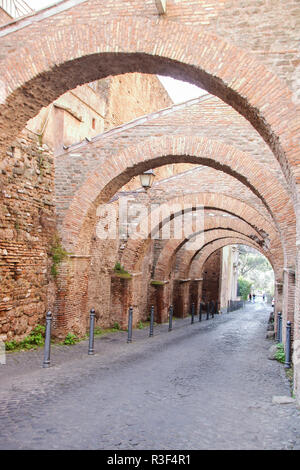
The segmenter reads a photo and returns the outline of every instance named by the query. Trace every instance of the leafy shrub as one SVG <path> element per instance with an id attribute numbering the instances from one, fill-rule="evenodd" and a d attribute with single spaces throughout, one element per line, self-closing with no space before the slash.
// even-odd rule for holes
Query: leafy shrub
<path id="1" fill-rule="evenodd" d="M 19 345 L 19 343 L 18 343 L 14 340 L 10 341 L 12 342 L 6 342 L 5 344 L 5 348 L 7 351 L 11 351 L 17 349 Z"/>
<path id="2" fill-rule="evenodd" d="M 44 343 L 45 330 L 45 326 L 39 325 L 37 325 L 31 332 L 29 335 L 25 337 L 22 341 L 18 342 L 14 340 L 10 342 L 6 342 L 5 345 L 7 351 L 12 351 L 26 349 L 34 349 L 39 346 L 42 346 Z"/>
<path id="3" fill-rule="evenodd" d="M 79 341 L 78 337 L 74 334 L 72 333 L 68 333 L 65 338 L 64 343 L 66 345 L 71 345 L 75 344 Z"/>
<path id="4" fill-rule="evenodd" d="M 280 344 L 277 344 L 277 351 L 274 356 L 276 360 L 282 363 L 286 362 L 285 361 L 285 357 L 284 346 L 282 343 L 278 343 Z"/>

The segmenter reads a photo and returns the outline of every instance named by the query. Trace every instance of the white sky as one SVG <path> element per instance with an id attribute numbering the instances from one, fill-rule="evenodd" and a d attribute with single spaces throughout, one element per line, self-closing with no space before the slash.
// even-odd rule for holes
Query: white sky
<path id="1" fill-rule="evenodd" d="M 175 104 L 183 102 L 191 99 L 196 98 L 207 93 L 208 92 L 194 85 L 189 84 L 189 83 L 176 80 L 170 77 L 166 77 L 158 76 L 159 79 L 163 85 L 166 89 L 169 95 Z"/>
<path id="2" fill-rule="evenodd" d="M 56 0 L 25 0 L 25 1 L 32 9 L 39 10 L 43 8 L 58 2 L 60 0 L 54 1 Z"/>
<path id="3" fill-rule="evenodd" d="M 206 93 L 207 92 L 193 85 L 168 77 L 158 76 L 161 82 L 166 89 L 174 104 L 182 102 L 198 97 Z M 33 9 L 38 10 L 58 2 L 58 0 L 25 0 L 28 5 Z"/>

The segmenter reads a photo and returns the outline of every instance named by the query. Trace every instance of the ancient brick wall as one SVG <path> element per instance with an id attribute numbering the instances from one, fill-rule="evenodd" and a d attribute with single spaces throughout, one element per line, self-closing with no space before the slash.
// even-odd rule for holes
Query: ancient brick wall
<path id="1" fill-rule="evenodd" d="M 74 0 L 70 9 L 68 2 L 62 2 L 39 13 L 0 28 L 0 65 L 1 147 L 9 145 L 31 117 L 66 91 L 84 83 L 127 72 L 160 73 L 183 79 L 199 85 L 231 105 L 250 122 L 272 151 L 263 144 L 258 134 L 232 146 L 232 135 L 237 130 L 228 122 L 228 135 L 222 135 L 222 145 L 217 137 L 207 137 L 206 120 L 199 140 L 191 133 L 183 137 L 173 129 L 167 138 L 164 127 L 156 123 L 149 138 L 139 142 L 140 134 L 129 146 L 124 133 L 118 143 L 112 139 L 106 154 L 103 150 L 104 140 L 89 154 L 85 145 L 78 157 L 76 145 L 67 156 L 61 156 L 62 165 L 57 187 L 67 187 L 57 197 L 60 223 L 66 213 L 62 230 L 67 246 L 79 248 L 70 267 L 62 265 L 59 292 L 62 312 L 65 306 L 64 291 L 69 294 L 68 314 L 80 306 L 80 313 L 85 311 L 87 296 L 87 281 L 89 274 L 89 245 L 94 222 L 93 211 L 101 198 L 106 202 L 126 183 L 153 164 L 170 164 L 177 162 L 209 164 L 217 170 L 223 170 L 247 186 L 273 216 L 272 232 L 273 254 L 280 251 L 282 241 L 284 263 L 279 263 L 293 269 L 295 262 L 295 218 L 289 195 L 298 213 L 299 184 L 299 121 L 295 104 L 299 103 L 299 36 L 299 10 L 296 0 L 252 0 L 169 1 L 166 15 L 159 17 L 154 0 L 125 2 L 112 0 L 85 1 Z M 284 295 L 285 311 L 290 313 L 293 296 L 293 284 L 287 279 L 284 287 L 291 287 Z M 184 300 L 182 315 L 186 311 L 187 283 L 181 287 Z M 118 87 L 116 83 L 113 108 L 118 109 Z M 132 118 L 131 109 L 121 112 L 124 119 Z M 117 114 L 113 111 L 108 119 L 117 124 Z M 79 164 L 80 169 L 68 166 L 71 159 Z M 219 132 L 212 119 L 212 133 Z M 84 285 L 83 294 L 79 299 L 79 288 Z M 80 325 L 84 319 L 79 315 L 76 321 Z M 230 238 L 233 243 L 239 238 L 234 236 Z M 255 165 L 258 159 L 264 166 Z M 280 168 L 273 157 L 273 153 L 280 164 Z M 297 316 L 299 301 L 295 306 Z M 257 146 L 252 158 L 253 146 Z M 266 176 L 268 166 L 271 172 Z M 95 192 L 100 196 L 97 202 Z M 89 174 L 89 179 L 81 186 Z M 90 168 L 83 170 L 85 164 Z"/>
<path id="2" fill-rule="evenodd" d="M 244 48 L 270 68 L 274 68 L 279 75 L 290 83 L 294 80 L 293 74 L 299 65 L 298 33 L 300 12 L 297 0 L 250 0 L 214 0 L 200 1 L 196 0 L 186 1 L 168 0 L 167 13 L 159 19 L 163 22 L 173 22 L 191 26 L 197 26 L 222 37 L 239 47 Z M 82 22 L 96 18 L 100 14 L 104 17 L 108 15 L 112 18 L 139 17 L 150 19 L 158 19 L 158 14 L 154 0 L 150 0 L 146 2 L 139 0 L 131 0 L 131 2 L 94 0 L 87 2 L 80 2 L 72 8 L 58 13 L 56 7 L 47 10 L 56 16 L 54 22 L 52 17 L 43 20 L 43 27 L 49 32 L 55 28 L 60 28 L 62 24 L 66 27 L 77 22 Z M 28 36 L 32 40 L 40 31 L 40 21 L 27 27 L 25 31 L 21 29 L 16 35 L 16 40 L 20 41 Z M 7 39 L 9 46 L 13 47 L 12 43 Z M 22 24 L 22 19 L 15 24 Z"/>
<path id="3" fill-rule="evenodd" d="M 44 321 L 46 309 L 55 310 L 54 305 L 61 305 L 61 293 L 66 287 L 72 300 L 66 311 L 72 311 L 73 304 L 81 307 L 83 317 L 78 319 L 74 326 L 75 331 L 83 333 L 88 323 L 88 307 L 102 308 L 99 324 L 106 327 L 119 320 L 110 292 L 113 283 L 111 273 L 118 258 L 118 238 L 108 247 L 109 242 L 94 244 L 91 256 L 92 263 L 90 269 L 86 264 L 86 259 L 70 258 L 72 268 L 70 277 L 64 275 L 65 269 L 63 265 L 57 267 L 61 281 L 57 287 L 55 278 L 51 273 L 52 260 L 51 250 L 56 238 L 56 227 L 54 183 L 55 151 L 64 144 L 70 144 L 85 135 L 89 137 L 99 130 L 99 125 L 110 127 L 114 125 L 113 116 L 117 116 L 117 122 L 122 123 L 126 120 L 172 103 L 157 78 L 152 76 L 123 75 L 121 82 L 116 78 L 109 78 L 109 85 L 99 82 L 92 88 L 88 86 L 80 87 L 57 100 L 57 106 L 43 109 L 39 115 L 28 123 L 27 128 L 7 152 L 1 163 L 1 224 L 0 228 L 1 264 L 0 331 L 4 340 L 20 339 L 27 335 L 36 324 Z M 55 319 L 55 326 L 59 335 L 68 323 L 68 317 Z M 88 293 L 81 289 L 87 276 L 91 279 Z M 63 194 L 67 187 L 62 180 L 58 180 Z M 97 117 L 96 130 L 92 128 L 92 119 Z M 99 113 L 103 112 L 103 124 L 99 122 Z M 132 98 L 136 90 L 139 100 Z M 61 136 L 57 130 L 61 121 Z M 147 296 L 144 286 L 141 290 Z M 55 111 L 60 112 L 61 120 Z M 98 103 L 95 96 L 99 96 Z M 145 299 L 144 310 L 147 303 Z"/>
<path id="4" fill-rule="evenodd" d="M 69 88 L 114 73 L 122 73 L 126 71 L 160 72 L 183 78 L 201 85 L 228 102 L 246 116 L 270 145 L 280 161 L 287 178 L 294 185 L 286 169 L 285 157 L 293 165 L 293 144 L 295 137 L 296 120 L 293 105 L 289 106 L 291 95 L 283 83 L 261 66 L 261 59 L 254 58 L 244 51 L 233 46 L 227 47 L 215 37 L 216 21 L 218 26 L 222 23 L 223 17 L 230 13 L 230 40 L 234 37 L 231 31 L 237 31 L 237 44 L 244 35 L 244 30 L 240 20 L 243 11 L 239 3 L 235 1 L 209 5 L 201 3 L 187 2 L 176 4 L 171 2 L 166 16 L 158 18 L 157 11 L 154 0 L 146 3 L 137 1 L 125 6 L 124 2 L 102 2 L 76 2 L 72 9 L 66 4 L 47 9 L 46 19 L 40 13 L 26 20 L 26 24 L 22 20 L 0 31 L 3 48 L 8 51 L 12 47 L 21 44 L 30 49 L 29 42 L 34 43 L 34 37 L 42 26 L 48 31 L 47 48 L 53 37 L 52 51 L 55 50 L 55 63 L 67 63 L 68 59 L 62 46 L 63 41 L 56 45 L 56 29 L 64 32 L 66 42 L 76 45 L 80 37 L 81 54 L 93 58 L 93 67 L 89 63 L 89 59 L 84 59 L 73 73 L 68 74 L 68 83 L 56 79 L 56 85 L 52 90 L 45 89 L 42 95 L 44 103 L 50 102 Z M 270 7 L 270 1 L 261 2 L 257 0 L 250 11 L 243 5 L 249 14 L 261 24 L 261 17 L 266 17 L 265 29 L 272 31 L 272 41 L 283 36 L 290 47 L 292 40 L 291 35 L 285 36 L 285 30 L 296 31 L 294 15 L 286 13 L 289 9 L 298 17 L 293 2 L 286 7 L 278 0 Z M 94 59 L 100 51 L 98 44 L 115 34 L 118 38 L 111 52 L 135 52 L 136 38 L 139 37 L 139 50 L 143 51 L 143 58 L 133 57 L 116 62 L 117 56 L 110 56 L 108 61 L 101 61 L 99 69 Z M 206 71 L 197 77 L 187 66 L 177 67 L 171 62 L 181 56 L 181 49 L 185 50 L 185 42 L 189 37 L 188 30 L 197 25 L 202 37 L 196 48 L 192 40 L 193 52 L 187 54 L 189 63 Z M 32 96 L 30 106 L 26 106 L 14 122 L 21 128 L 26 120 L 41 106 L 41 100 L 34 102 Z M 5 73 L 2 78 L 10 83 L 11 90 L 25 81 L 16 66 L 14 80 L 9 80 Z M 39 63 L 31 66 L 28 63 L 29 76 L 43 71 L 47 65 Z M 256 94 L 258 81 L 268 82 L 268 87 L 263 94 Z M 260 46 L 267 48 L 269 37 L 262 28 Z M 253 114 L 249 105 L 253 100 L 254 108 L 264 110 L 261 116 Z M 153 51 L 165 59 L 156 61 L 146 58 L 147 54 L 153 55 Z M 221 85 L 223 78 L 225 83 L 231 83 L 234 88 L 228 95 L 226 87 Z M 101 17 L 105 18 L 105 27 L 100 26 L 96 12 L 101 11 Z M 89 23 L 89 31 L 93 31 L 93 40 L 84 36 L 87 32 L 84 26 Z M 212 57 L 219 57 L 221 61 L 205 62 L 206 53 Z M 248 29 L 252 39 L 257 37 L 257 29 L 252 26 Z M 9 121 L 7 119 L 3 136 L 9 138 Z M 283 16 L 287 16 L 285 23 L 279 22 L 276 15 L 282 12 Z M 284 114 L 289 107 L 289 121 L 294 123 L 288 127 Z M 274 134 L 282 136 L 281 142 L 274 145 Z M 109 52 L 111 47 L 103 44 L 103 51 Z M 114 24 L 107 22 L 107 14 L 112 20 L 117 19 Z M 276 96 L 276 110 L 270 108 Z M 39 90 L 40 85 L 38 77 L 34 86 Z M 237 70 L 241 80 L 234 81 Z M 191 29 L 191 33 L 200 38 L 195 29 Z M 121 38 L 128 38 L 125 48 Z M 208 26 L 212 27 L 214 33 L 210 35 Z M 220 31 L 226 41 L 226 31 Z M 10 55 L 10 63 L 12 67 L 14 58 Z M 172 60 L 168 64 L 164 63 L 168 57 Z M 63 66 L 60 72 L 67 76 Z M 122 21 L 126 17 L 125 31 Z M 161 45 L 155 41 L 157 37 L 161 41 Z M 282 114 L 282 119 L 278 119 L 278 112 Z M 99 39 L 95 41 L 96 29 Z M 51 63 L 52 52 L 48 56 Z M 172 12 L 173 4 L 177 11 Z M 76 57 L 76 50 L 71 58 Z M 134 14 L 134 28 L 132 18 Z M 172 41 L 167 40 L 172 36 Z"/>
<path id="5" fill-rule="evenodd" d="M 105 130 L 124 124 L 138 117 L 169 106 L 173 104 L 168 94 L 159 81 L 155 76 L 133 73 L 110 78 L 109 79 L 108 98 L 107 96 L 108 104 L 105 119 Z"/>
<path id="6" fill-rule="evenodd" d="M 52 244 L 55 233 L 55 215 L 53 199 L 54 189 L 54 161 L 51 153 L 46 145 L 41 145 L 37 137 L 30 133 L 25 132 L 15 140 L 14 145 L 7 153 L 2 163 L 1 170 L 0 243 L 1 288 L 0 309 L 0 330 L 2 339 L 6 340 L 17 339 L 25 336 L 36 324 L 44 319 L 46 306 L 53 304 L 54 298 L 53 284 L 50 272 L 52 264 L 50 254 Z"/>

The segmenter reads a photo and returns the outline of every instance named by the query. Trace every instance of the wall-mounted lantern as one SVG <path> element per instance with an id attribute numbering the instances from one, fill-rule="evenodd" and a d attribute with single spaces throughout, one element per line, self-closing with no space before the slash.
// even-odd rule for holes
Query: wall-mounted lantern
<path id="1" fill-rule="evenodd" d="M 142 187 L 146 190 L 150 188 L 151 188 L 152 185 L 155 177 L 155 174 L 153 170 L 151 169 L 146 171 L 140 175 L 140 180 Z"/>

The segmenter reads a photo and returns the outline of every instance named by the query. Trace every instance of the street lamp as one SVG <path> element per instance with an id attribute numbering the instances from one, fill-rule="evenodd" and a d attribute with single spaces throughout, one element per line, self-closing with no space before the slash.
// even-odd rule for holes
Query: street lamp
<path id="1" fill-rule="evenodd" d="M 151 169 L 146 171 L 140 175 L 140 180 L 142 187 L 146 190 L 150 188 L 151 188 L 152 185 L 155 177 L 155 174 L 153 170 Z"/>

